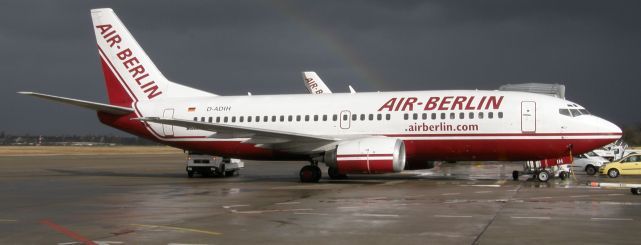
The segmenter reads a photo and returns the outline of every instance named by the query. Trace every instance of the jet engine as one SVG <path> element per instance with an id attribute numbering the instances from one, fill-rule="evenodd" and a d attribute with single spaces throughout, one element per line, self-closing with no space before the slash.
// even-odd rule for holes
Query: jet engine
<path id="1" fill-rule="evenodd" d="M 406 157 L 404 144 L 402 140 L 392 138 L 380 137 L 370 137 L 366 138 L 345 141 L 338 144 L 335 149 L 326 152 L 323 158 L 325 163 L 331 168 L 337 169 L 340 174 L 356 173 L 361 174 L 375 174 L 397 172 L 401 172 L 405 167 Z"/>

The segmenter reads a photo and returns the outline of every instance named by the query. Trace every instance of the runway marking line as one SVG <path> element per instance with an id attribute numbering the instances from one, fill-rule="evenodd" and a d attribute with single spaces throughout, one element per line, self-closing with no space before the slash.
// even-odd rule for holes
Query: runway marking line
<path id="1" fill-rule="evenodd" d="M 476 191 L 475 193 L 481 194 L 482 193 L 490 193 L 493 191 Z"/>
<path id="2" fill-rule="evenodd" d="M 177 227 L 171 226 L 155 225 L 135 224 L 131 224 L 129 225 L 135 226 L 149 228 L 162 228 L 174 230 L 192 232 L 196 233 L 200 233 L 217 236 L 218 235 L 222 235 L 223 233 L 212 231 L 201 230 L 197 229 L 189 228 Z"/>
<path id="3" fill-rule="evenodd" d="M 77 241 L 85 244 L 86 245 L 98 245 L 95 243 L 91 240 L 83 236 L 64 227 L 58 224 L 57 224 L 50 220 L 42 220 L 38 223 L 45 225 L 54 230 L 68 237 Z"/>
<path id="4" fill-rule="evenodd" d="M 574 198 L 578 198 L 589 197 L 589 195 L 573 195 L 575 196 L 570 196 L 568 197 Z"/>
<path id="5" fill-rule="evenodd" d="M 531 217 L 517 216 L 513 216 L 510 218 L 515 219 L 534 219 L 545 220 L 549 220 L 552 218 L 550 217 Z"/>
<path id="6" fill-rule="evenodd" d="M 440 195 L 446 196 L 455 195 L 459 195 L 462 193 L 444 193 Z"/>
<path id="7" fill-rule="evenodd" d="M 592 221 L 633 221 L 633 219 L 629 218 L 591 218 Z"/>
<path id="8" fill-rule="evenodd" d="M 231 209 L 232 213 L 245 214 L 258 214 L 274 212 L 279 212 L 298 211 L 310 211 L 314 209 L 273 209 L 271 210 L 258 210 L 242 211 L 232 210 Z"/>
<path id="9" fill-rule="evenodd" d="M 352 215 L 354 216 L 363 217 L 399 217 L 399 215 L 395 214 L 379 214 L 361 213 L 356 213 Z"/>
<path id="10" fill-rule="evenodd" d="M 300 215 L 315 215 L 326 216 L 330 214 L 325 213 L 319 213 L 303 212 L 297 212 L 293 214 Z"/>
<path id="11" fill-rule="evenodd" d="M 240 205 L 233 205 L 221 206 L 226 209 L 237 207 L 246 207 L 251 205 L 242 204 L 238 204 Z"/>
<path id="12" fill-rule="evenodd" d="M 454 215 L 434 215 L 434 217 L 443 218 L 471 218 L 474 216 L 470 216 Z"/>
<path id="13" fill-rule="evenodd" d="M 278 203 L 275 203 L 275 205 L 291 205 L 300 204 L 300 202 L 282 202 Z"/>
<path id="14" fill-rule="evenodd" d="M 502 186 L 500 185 L 485 185 L 480 184 L 476 185 L 458 185 L 461 187 L 489 187 L 498 188 Z"/>
<path id="15" fill-rule="evenodd" d="M 0 222 L 17 222 L 17 220 L 7 219 L 0 219 Z"/>

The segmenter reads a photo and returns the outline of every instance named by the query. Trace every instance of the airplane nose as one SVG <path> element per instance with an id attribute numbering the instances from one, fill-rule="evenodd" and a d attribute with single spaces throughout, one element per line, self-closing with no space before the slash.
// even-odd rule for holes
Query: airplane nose
<path id="1" fill-rule="evenodd" d="M 621 136 L 622 134 L 622 129 L 615 124 L 609 121 L 600 118 L 601 121 L 600 125 L 602 129 L 600 130 L 604 133 L 609 133 Z"/>

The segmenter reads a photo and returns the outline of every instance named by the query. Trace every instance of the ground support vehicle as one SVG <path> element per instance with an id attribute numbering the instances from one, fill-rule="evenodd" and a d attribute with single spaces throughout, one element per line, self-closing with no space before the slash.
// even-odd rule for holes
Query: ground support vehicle
<path id="1" fill-rule="evenodd" d="M 513 180 L 518 180 L 519 175 L 532 175 L 532 177 L 542 182 L 546 182 L 552 177 L 558 177 L 563 180 L 569 177 L 571 170 L 568 164 L 562 159 L 545 159 L 547 160 L 535 161 L 525 161 L 523 171 L 520 172 L 515 170 L 512 174 Z"/>
<path id="2" fill-rule="evenodd" d="M 209 155 L 199 153 L 189 152 L 187 159 L 187 164 L 186 169 L 188 177 L 193 177 L 197 173 L 205 177 L 213 176 L 228 177 L 235 176 L 239 174 L 240 169 L 244 167 L 244 163 L 239 159 L 235 159 Z"/>

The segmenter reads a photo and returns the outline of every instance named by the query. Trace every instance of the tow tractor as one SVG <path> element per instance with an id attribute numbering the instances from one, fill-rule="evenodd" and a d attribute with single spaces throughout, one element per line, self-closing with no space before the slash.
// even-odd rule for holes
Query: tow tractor
<path id="1" fill-rule="evenodd" d="M 226 177 L 237 176 L 239 173 L 240 169 L 244 167 L 244 163 L 240 159 L 236 159 L 210 155 L 194 152 L 188 152 L 187 157 L 187 164 L 186 169 L 188 177 L 192 178 L 196 172 L 205 177 L 214 176 Z"/>
<path id="2" fill-rule="evenodd" d="M 563 180 L 569 177 L 570 172 L 570 168 L 568 164 L 572 161 L 570 157 L 563 157 L 565 158 L 553 159 L 547 159 L 539 161 L 526 161 L 524 164 L 524 168 L 522 172 L 517 171 L 513 171 L 512 176 L 514 181 L 518 180 L 519 175 L 532 175 L 532 177 L 542 182 L 546 182 L 552 177 L 558 177 Z"/>

